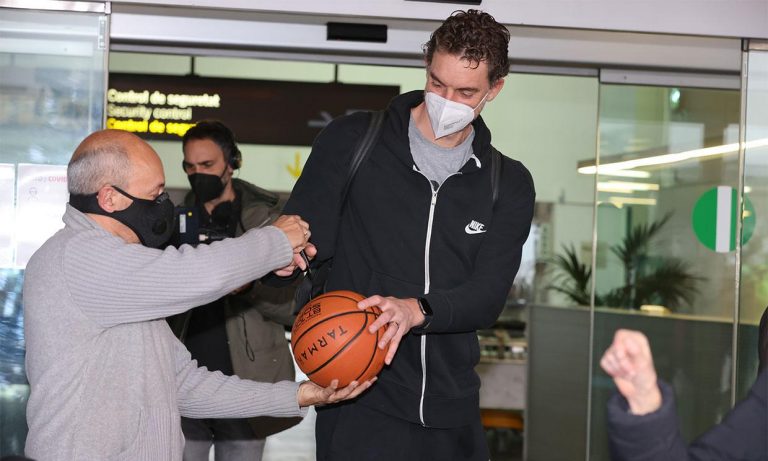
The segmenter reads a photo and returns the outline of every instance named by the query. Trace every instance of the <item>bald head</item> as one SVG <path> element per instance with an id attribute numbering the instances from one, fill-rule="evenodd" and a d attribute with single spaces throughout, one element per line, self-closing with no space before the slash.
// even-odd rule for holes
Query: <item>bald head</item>
<path id="1" fill-rule="evenodd" d="M 124 189 L 128 188 L 133 176 L 140 170 L 158 168 L 162 173 L 162 165 L 157 155 L 149 145 L 137 136 L 128 132 L 117 130 L 104 130 L 95 132 L 84 139 L 76 149 L 68 165 L 67 173 L 69 194 L 93 194 L 106 185 L 114 185 Z"/>

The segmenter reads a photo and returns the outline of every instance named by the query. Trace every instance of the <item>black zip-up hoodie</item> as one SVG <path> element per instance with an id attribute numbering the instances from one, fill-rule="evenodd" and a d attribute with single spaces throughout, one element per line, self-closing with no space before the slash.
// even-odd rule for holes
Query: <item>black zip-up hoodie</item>
<path id="1" fill-rule="evenodd" d="M 340 217 L 341 197 L 355 145 L 365 132 L 371 116 L 359 112 L 333 120 L 316 138 L 309 158 L 284 210 L 284 214 L 298 214 L 309 222 L 319 261 L 334 256 L 333 268 L 328 279 L 328 290 L 345 289 L 363 294 L 410 298 L 425 297 L 435 313 L 427 328 L 413 330 L 403 338 L 392 364 L 382 371 L 376 384 L 355 402 L 429 427 L 459 427 L 479 418 L 479 379 L 474 369 L 479 359 L 478 329 L 491 327 L 499 316 L 519 266 L 522 246 L 528 236 L 533 212 L 535 193 L 531 176 L 522 163 L 503 156 L 497 203 L 492 202 L 490 170 L 491 162 L 490 132 L 479 116 L 474 122 L 473 157 L 434 192 L 429 180 L 416 169 L 410 150 L 408 132 L 411 108 L 423 102 L 423 91 L 414 91 L 395 97 L 389 105 L 379 140 L 357 171 Z"/>

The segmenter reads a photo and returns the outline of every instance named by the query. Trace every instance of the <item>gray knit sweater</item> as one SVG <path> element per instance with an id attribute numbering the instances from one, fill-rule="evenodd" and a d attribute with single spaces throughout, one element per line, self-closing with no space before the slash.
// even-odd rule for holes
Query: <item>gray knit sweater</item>
<path id="1" fill-rule="evenodd" d="M 290 262 L 292 250 L 284 234 L 273 226 L 247 232 L 244 236 L 194 248 L 157 250 L 127 243 L 105 231 L 87 216 L 68 206 L 63 219 L 66 226 L 47 241 L 33 256 L 26 269 L 23 296 L 24 301 L 27 373 L 31 388 L 27 411 L 29 429 L 25 454 L 39 461 L 55 460 L 142 461 L 182 460 L 184 439 L 180 427 L 180 415 L 197 418 L 272 416 L 295 416 L 304 413 L 297 405 L 297 383 L 261 384 L 198 368 L 183 345 L 174 336 L 163 318 L 215 300 L 240 286 Z"/>

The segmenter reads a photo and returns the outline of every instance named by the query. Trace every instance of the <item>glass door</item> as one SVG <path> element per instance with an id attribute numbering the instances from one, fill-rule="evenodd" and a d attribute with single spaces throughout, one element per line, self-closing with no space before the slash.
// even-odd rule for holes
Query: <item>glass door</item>
<path id="1" fill-rule="evenodd" d="M 596 71 L 580 75 L 510 74 L 500 97 L 510 98 L 500 108 L 499 118 L 491 121 L 495 145 L 511 157 L 522 161 L 531 172 L 535 183 L 537 196 L 532 229 L 523 251 L 523 260 L 514 287 L 528 287 L 527 291 L 514 289 L 509 297 L 526 306 L 521 319 L 524 323 L 527 371 L 525 383 L 524 436 L 525 459 L 533 461 L 576 461 L 583 458 L 586 448 L 589 330 L 589 296 L 580 296 L 581 283 L 570 278 L 570 259 L 564 256 L 570 253 L 589 259 L 592 245 L 594 197 L 594 177 L 577 173 L 579 159 L 594 157 L 596 146 L 599 82 Z M 509 380 L 504 387 L 512 390 L 517 383 Z"/>
<path id="2" fill-rule="evenodd" d="M 41 11 L 16 8 L 21 2 L 0 1 L 0 456 L 22 453 L 27 432 L 25 410 L 29 391 L 24 366 L 22 288 L 25 265 L 32 253 L 52 234 L 62 226 L 61 217 L 68 197 L 66 185 L 66 165 L 75 147 L 89 133 L 102 127 L 106 78 L 107 34 L 108 18 L 104 4 L 77 2 L 51 2 L 77 11 Z"/>
<path id="3" fill-rule="evenodd" d="M 763 220 L 768 214 L 768 42 L 750 41 L 744 56 L 743 84 L 745 89 L 742 100 L 744 124 L 743 136 L 744 146 L 744 202 L 747 207 L 744 213 L 745 219 Z M 755 355 L 757 350 L 763 363 L 768 357 L 768 347 L 765 343 L 768 338 L 765 331 L 757 330 L 768 304 L 768 230 L 759 223 L 751 234 L 751 239 L 744 243 L 741 254 L 740 299 L 738 315 L 739 325 L 736 399 L 744 397 L 754 381 L 758 371 L 763 365 Z M 745 223 L 744 232 L 750 233 Z"/>
<path id="4" fill-rule="evenodd" d="M 737 78 L 719 89 L 690 87 L 684 78 L 676 85 L 659 86 L 649 82 L 621 85 L 606 77 L 600 85 L 599 148 L 597 161 L 581 162 L 579 172 L 596 175 L 597 198 L 596 241 L 592 264 L 594 277 L 594 301 L 591 350 L 592 360 L 589 460 L 609 460 L 605 416 L 606 402 L 614 388 L 612 381 L 599 367 L 599 360 L 619 327 L 643 331 L 649 338 L 660 378 L 674 385 L 682 434 L 691 441 L 731 408 L 732 392 L 734 323 L 737 300 L 737 238 L 741 224 L 738 216 L 740 95 Z M 743 221 L 743 241 L 748 241 L 754 229 L 754 217 Z M 631 74 L 614 81 L 631 81 Z M 753 207 L 747 202 L 745 218 Z"/>

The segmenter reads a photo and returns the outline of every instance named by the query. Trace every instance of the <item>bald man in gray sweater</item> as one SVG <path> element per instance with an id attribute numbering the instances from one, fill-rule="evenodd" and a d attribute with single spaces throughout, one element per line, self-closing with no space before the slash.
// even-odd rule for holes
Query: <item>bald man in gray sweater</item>
<path id="1" fill-rule="evenodd" d="M 160 159 L 150 146 L 130 133 L 108 130 L 92 134 L 78 146 L 68 166 L 69 203 L 63 218 L 64 226 L 37 251 L 27 266 L 23 293 L 24 299 L 27 373 L 31 389 L 27 410 L 29 430 L 25 454 L 38 460 L 181 461 L 184 441 L 180 426 L 180 415 L 195 418 L 219 418 L 304 415 L 308 405 L 329 403 L 356 397 L 373 383 L 352 384 L 343 389 L 321 388 L 309 382 L 258 383 L 199 368 L 162 319 L 209 302 L 273 270 L 286 275 L 304 263 L 297 253 L 303 249 L 313 255 L 308 225 L 297 216 L 282 216 L 271 226 L 249 231 L 241 237 L 202 246 L 159 249 L 167 241 L 173 224 L 173 206 L 164 190 L 164 175 Z"/>

